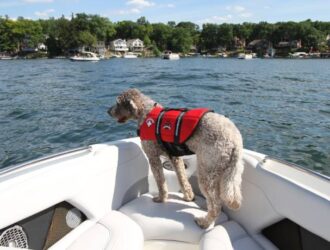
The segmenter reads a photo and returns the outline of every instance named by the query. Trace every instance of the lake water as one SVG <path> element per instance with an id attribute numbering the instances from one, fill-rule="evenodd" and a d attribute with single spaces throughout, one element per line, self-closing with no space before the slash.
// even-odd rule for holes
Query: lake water
<path id="1" fill-rule="evenodd" d="M 250 60 L 190 58 L 173 61 L 157 59 L 117 59 L 102 61 L 95 63 L 79 63 L 66 60 L 24 60 L 0 61 L 0 168 L 5 167 L 54 153 L 95 143 L 99 143 L 134 136 L 136 127 L 134 121 L 120 126 L 106 114 L 107 108 L 114 103 L 116 96 L 128 87 L 136 87 L 165 106 L 178 107 L 208 107 L 227 116 L 234 121 L 243 134 L 245 148 L 275 156 L 325 174 L 330 175 L 330 60 L 264 60 L 260 59 Z"/>

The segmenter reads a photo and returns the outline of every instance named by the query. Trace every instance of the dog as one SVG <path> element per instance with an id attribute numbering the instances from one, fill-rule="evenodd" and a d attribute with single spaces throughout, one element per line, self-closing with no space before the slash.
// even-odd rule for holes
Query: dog
<path id="1" fill-rule="evenodd" d="M 196 126 L 193 133 L 184 144 L 188 150 L 196 154 L 197 164 L 197 175 L 199 187 L 206 200 L 207 206 L 207 216 L 195 218 L 195 222 L 202 228 L 208 228 L 221 213 L 221 206 L 225 205 L 229 208 L 235 210 L 239 209 L 242 201 L 241 188 L 241 184 L 243 168 L 242 158 L 243 148 L 243 141 L 240 132 L 233 122 L 224 116 L 213 112 L 205 112 Z M 142 147 L 149 160 L 149 163 L 159 191 L 158 196 L 153 198 L 153 202 L 166 202 L 168 195 L 168 191 L 160 158 L 160 155 L 164 155 L 170 158 L 176 172 L 183 196 L 184 201 L 192 201 L 194 198 L 194 193 L 185 173 L 185 168 L 184 163 L 181 157 L 170 155 L 164 146 L 156 140 L 141 140 Z M 128 89 L 118 96 L 116 100 L 116 104 L 108 109 L 108 113 L 111 117 L 116 118 L 119 123 L 123 123 L 130 119 L 136 120 L 139 128 L 145 125 L 151 126 L 154 121 L 146 120 L 149 113 L 157 108 L 162 110 L 162 106 L 136 89 Z M 163 127 L 168 129 L 168 125 Z"/>

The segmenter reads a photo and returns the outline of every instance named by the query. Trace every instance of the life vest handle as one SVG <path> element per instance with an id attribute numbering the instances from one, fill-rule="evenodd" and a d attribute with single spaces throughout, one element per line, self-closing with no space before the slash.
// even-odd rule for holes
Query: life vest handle
<path id="1" fill-rule="evenodd" d="M 168 111 L 177 111 L 186 112 L 189 110 L 186 108 L 166 108 L 166 106 L 163 110 L 167 112 Z"/>

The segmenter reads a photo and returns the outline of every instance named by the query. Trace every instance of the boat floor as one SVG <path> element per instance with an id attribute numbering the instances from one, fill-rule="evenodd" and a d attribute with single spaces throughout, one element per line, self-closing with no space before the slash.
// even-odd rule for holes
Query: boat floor
<path id="1" fill-rule="evenodd" d="M 145 241 L 144 246 L 144 250 L 156 250 L 154 249 L 161 250 L 169 250 L 167 249 L 176 250 L 197 250 L 199 249 L 199 245 L 188 243 L 175 241 L 157 240 L 152 240 L 148 241 Z"/>

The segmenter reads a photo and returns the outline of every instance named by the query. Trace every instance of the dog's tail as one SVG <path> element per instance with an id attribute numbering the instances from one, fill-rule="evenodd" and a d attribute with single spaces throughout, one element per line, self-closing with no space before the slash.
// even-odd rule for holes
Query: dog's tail
<path id="1" fill-rule="evenodd" d="M 235 210 L 240 208 L 242 199 L 241 190 L 242 173 L 244 168 L 242 156 L 242 150 L 238 148 L 234 148 L 232 151 L 231 158 L 228 166 L 225 170 L 221 178 L 221 189 L 220 187 L 221 197 L 222 201 L 231 209 Z"/>

